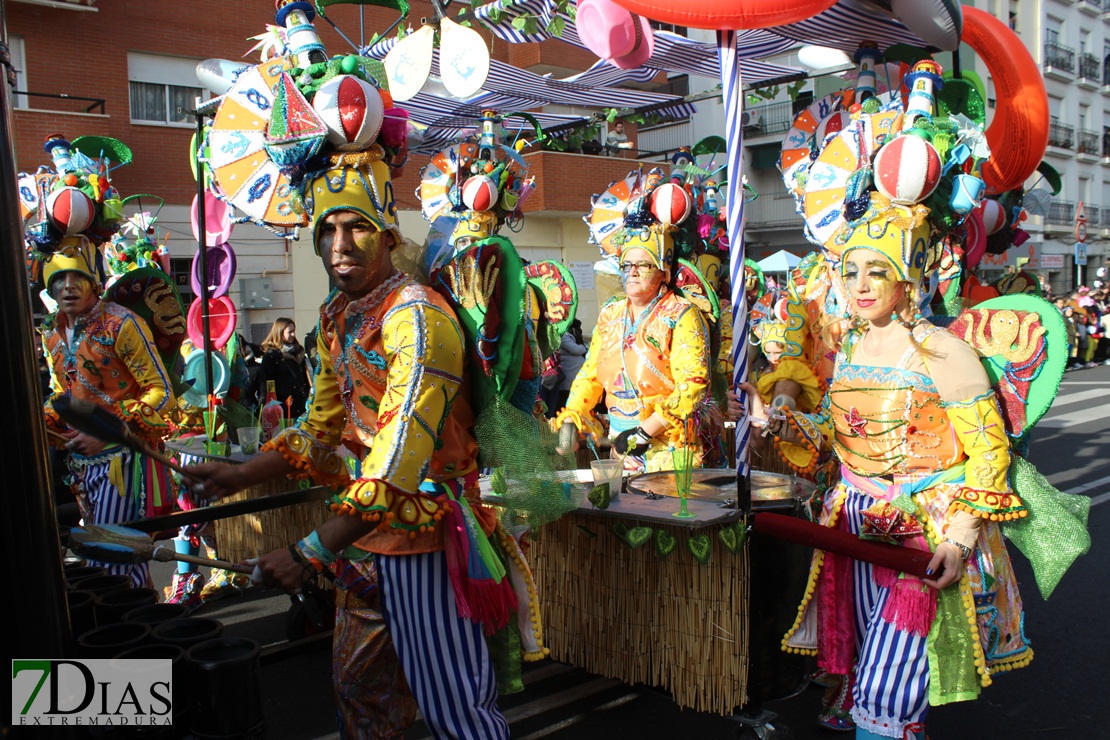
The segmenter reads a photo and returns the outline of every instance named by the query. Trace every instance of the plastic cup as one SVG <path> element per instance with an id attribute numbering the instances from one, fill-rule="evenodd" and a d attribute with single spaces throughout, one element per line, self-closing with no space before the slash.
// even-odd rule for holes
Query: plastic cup
<path id="1" fill-rule="evenodd" d="M 594 484 L 598 485 L 609 482 L 610 498 L 615 498 L 619 495 L 622 485 L 623 466 L 621 460 L 595 460 L 590 463 Z"/>
<path id="2" fill-rule="evenodd" d="M 259 433 L 259 429 L 253 426 L 251 427 L 241 427 L 237 429 L 237 436 L 241 453 L 245 455 L 250 455 L 258 453 Z"/>

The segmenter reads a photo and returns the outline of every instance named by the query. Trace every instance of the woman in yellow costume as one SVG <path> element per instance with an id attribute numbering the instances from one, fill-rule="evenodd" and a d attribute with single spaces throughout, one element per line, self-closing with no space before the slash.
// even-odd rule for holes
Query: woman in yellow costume
<path id="1" fill-rule="evenodd" d="M 555 416 L 556 427 L 570 427 L 599 439 L 606 433 L 593 409 L 603 399 L 609 414 L 609 435 L 614 438 L 613 456 L 623 457 L 628 471 L 673 469 L 672 449 L 693 448 L 699 465 L 703 447 L 691 430 L 699 425 L 706 413 L 711 360 L 709 327 L 702 310 L 670 288 L 674 264 L 673 226 L 660 221 L 647 207 L 659 178 L 653 173 L 634 173 L 620 185 L 632 183 L 627 214 L 621 226 L 599 239 L 596 229 L 593 234 L 604 250 L 618 257 L 625 296 L 612 299 L 601 310 L 586 359 L 571 388 L 567 405 Z M 608 193 L 596 199 L 594 213 L 606 205 Z M 673 184 L 666 184 L 668 195 L 681 198 Z"/>
<path id="2" fill-rule="evenodd" d="M 839 269 L 849 293 L 853 324 L 838 354 L 833 380 L 820 414 L 814 417 L 822 441 L 830 440 L 842 464 L 842 482 L 825 500 L 820 523 L 862 536 L 933 552 L 929 577 L 922 580 L 831 553 L 817 552 L 798 619 L 784 640 L 784 649 L 818 655 L 821 668 L 833 674 L 856 674 L 852 712 L 859 738 L 923 736 L 923 721 L 929 706 L 974 698 L 993 672 L 1023 666 L 1033 657 L 1023 632 L 1021 599 L 999 524 L 1026 516 L 1026 504 L 1009 488 L 1010 444 L 998 401 L 975 350 L 952 334 L 926 323 L 917 311 L 927 264 L 931 264 L 929 229 L 920 208 L 879 208 L 874 206 L 839 238 Z"/>

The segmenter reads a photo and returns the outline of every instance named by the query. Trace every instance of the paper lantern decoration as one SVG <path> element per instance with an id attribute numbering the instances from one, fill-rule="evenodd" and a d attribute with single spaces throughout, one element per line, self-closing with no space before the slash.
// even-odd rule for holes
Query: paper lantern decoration
<path id="1" fill-rule="evenodd" d="M 897 204 L 912 204 L 921 202 L 931 194 L 939 182 L 941 167 L 940 157 L 932 144 L 915 135 L 906 135 L 896 139 L 881 148 L 875 157 L 874 166 L 874 179 L 877 189 Z"/>
<path id="2" fill-rule="evenodd" d="M 988 235 L 994 234 L 1002 229 L 1006 224 L 1006 220 L 1005 209 L 998 201 L 989 199 L 983 199 L 978 207 L 981 213 L 984 231 Z"/>
<path id="3" fill-rule="evenodd" d="M 76 187 L 65 186 L 49 194 L 47 198 L 47 210 L 53 223 L 64 235 L 69 236 L 78 234 L 90 227 L 95 216 L 95 207 L 91 198 Z"/>
<path id="4" fill-rule="evenodd" d="M 462 199 L 467 208 L 474 211 L 483 212 L 490 210 L 496 205 L 499 195 L 498 188 L 491 178 L 484 175 L 476 175 L 467 179 L 462 188 Z"/>
<path id="5" fill-rule="evenodd" d="M 680 186 L 674 183 L 667 183 L 656 188 L 650 197 L 650 206 L 652 213 L 661 224 L 668 226 L 682 223 L 689 215 L 692 209 L 692 203 L 689 194 Z"/>
<path id="6" fill-rule="evenodd" d="M 352 75 L 339 75 L 324 83 L 314 95 L 313 107 L 328 128 L 328 141 L 341 151 L 361 151 L 375 141 L 384 119 L 384 104 L 380 93 L 374 86 Z"/>

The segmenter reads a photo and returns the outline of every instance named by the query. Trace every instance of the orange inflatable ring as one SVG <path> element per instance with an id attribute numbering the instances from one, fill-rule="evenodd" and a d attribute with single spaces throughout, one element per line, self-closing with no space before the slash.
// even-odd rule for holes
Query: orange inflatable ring
<path id="1" fill-rule="evenodd" d="M 962 40 L 969 45 L 984 62 L 994 81 L 997 101 L 994 117 L 986 132 L 987 143 L 991 151 L 990 159 L 982 165 L 982 175 L 988 193 L 999 194 L 1021 186 L 1042 161 L 1048 141 L 1049 127 L 1049 111 L 1047 95 L 1041 71 L 1018 36 L 1000 20 L 982 10 L 967 5 L 963 8 L 964 22 Z"/>
<path id="2" fill-rule="evenodd" d="M 807 19 L 830 8 L 837 0 L 701 0 L 697 2 L 679 2 L 675 0 L 613 0 L 619 5 L 633 13 L 665 24 L 711 30 L 742 30 L 768 28 L 784 25 Z"/>

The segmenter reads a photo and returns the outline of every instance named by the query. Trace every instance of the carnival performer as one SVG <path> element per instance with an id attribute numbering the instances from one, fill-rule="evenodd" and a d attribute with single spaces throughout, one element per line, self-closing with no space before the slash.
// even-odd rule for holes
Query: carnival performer
<path id="1" fill-rule="evenodd" d="M 44 341 L 51 361 L 53 394 L 46 404 L 47 428 L 66 440 L 63 446 L 70 452 L 68 465 L 85 521 L 95 524 L 116 524 L 145 516 L 148 496 L 172 497 L 169 473 L 161 464 L 120 445 L 107 444 L 87 434 L 69 429 L 51 408 L 52 399 L 63 394 L 98 404 L 126 422 L 134 433 L 156 447 L 170 431 L 162 416 L 174 403 L 170 381 L 146 323 L 124 307 L 100 298 L 100 281 L 95 265 L 94 247 L 83 236 L 73 237 L 45 262 L 42 276 L 59 309 L 43 322 Z M 105 566 L 111 574 L 127 574 L 137 588 L 151 585 L 148 564 L 96 563 Z"/>
<path id="2" fill-rule="evenodd" d="M 701 309 L 677 293 L 671 284 L 675 265 L 673 228 L 658 221 L 646 207 L 652 174 L 640 182 L 639 205 L 631 207 L 623 225 L 602 246 L 618 258 L 624 294 L 609 301 L 601 310 L 585 361 L 573 382 L 567 404 L 555 417 L 555 426 L 565 430 L 559 436 L 575 438 L 577 431 L 601 440 L 606 434 L 593 409 L 603 400 L 609 412 L 609 436 L 614 439 L 612 455 L 624 459 L 625 470 L 673 470 L 673 449 L 694 449 L 696 464 L 701 465 L 703 452 L 700 440 L 689 429 L 705 410 L 711 369 L 709 326 Z"/>
<path id="3" fill-rule="evenodd" d="M 854 325 L 838 354 L 833 381 L 818 421 L 842 462 L 842 482 L 823 503 L 822 525 L 934 552 L 924 581 L 830 553 L 817 552 L 799 617 L 783 642 L 786 650 L 818 654 L 820 667 L 833 674 L 855 674 L 852 715 L 860 738 L 922 736 L 928 706 L 974 698 L 993 672 L 1024 666 L 1033 657 L 1023 632 L 1021 598 L 998 523 L 1026 516 L 1026 507 L 1009 486 L 1010 447 L 998 403 L 975 350 L 951 334 L 923 321 L 918 311 L 929 252 L 929 226 L 920 212 L 908 217 L 909 209 L 873 206 L 843 237 L 839 269 L 849 293 Z M 976 612 L 972 604 L 992 603 L 991 610 Z M 772 429 L 783 431 L 783 422 L 771 419 Z"/>
<path id="4" fill-rule="evenodd" d="M 399 736 L 414 718 L 414 707 L 405 701 L 405 679 L 435 737 L 507 737 L 507 724 L 497 708 L 497 691 L 481 624 L 466 617 L 480 615 L 504 626 L 510 606 L 498 584 L 489 588 L 486 613 L 477 601 L 459 603 L 466 574 L 449 567 L 445 549 L 459 546 L 446 532 L 468 531 L 482 540 L 493 530 L 494 516 L 477 500 L 476 445 L 468 430 L 471 420 L 469 405 L 459 393 L 465 356 L 462 334 L 451 306 L 437 292 L 414 282 L 392 265 L 391 251 L 399 242 L 394 203 L 379 198 L 392 192 L 385 164 L 376 160 L 360 167 L 341 166 L 324 173 L 308 185 L 312 237 L 335 289 L 322 307 L 318 336 L 321 365 L 306 416 L 265 446 L 263 454 L 242 465 L 203 464 L 190 469 L 206 496 L 217 498 L 278 475 L 306 476 L 343 489 L 332 505 L 338 515 L 296 545 L 267 555 L 259 561 L 267 583 L 293 591 L 342 555 L 374 559 L 388 629 L 369 636 L 337 626 L 337 649 L 373 652 L 379 670 L 395 648 L 403 672 L 380 670 L 376 706 L 364 706 L 382 737 Z M 335 450 L 347 423 L 353 425 L 363 456 L 359 478 L 352 482 Z M 361 606 L 359 594 L 341 590 L 340 606 Z M 345 716 L 346 732 L 358 733 L 362 717 Z M 463 529 L 446 526 L 445 517 Z M 470 594 L 481 586 L 472 580 Z"/>
<path id="5" fill-rule="evenodd" d="M 171 481 L 165 466 L 118 444 L 107 444 L 89 435 L 69 428 L 52 408 L 53 399 L 65 395 L 100 406 L 125 422 L 132 432 L 156 449 L 171 430 L 164 416 L 174 404 L 172 384 L 147 321 L 122 304 L 103 298 L 97 251 L 118 229 L 124 203 L 108 178 L 108 160 L 130 162 L 130 150 L 120 141 L 106 137 L 80 137 L 71 143 L 59 135 L 51 135 L 44 146 L 55 164 L 53 173 L 44 169 L 21 179 L 26 237 L 33 259 L 41 264 L 41 281 L 58 309 L 45 318 L 40 328 L 51 368 L 53 392 L 44 405 L 50 441 L 68 450 L 70 481 L 86 523 L 115 525 L 172 507 Z M 136 284 L 134 292 L 155 318 L 182 321 L 180 302 L 174 303 L 164 282 L 157 282 L 162 292 Z M 113 574 L 126 574 L 137 587 L 150 586 L 149 566 L 99 563 Z M 99 152 L 101 159 L 94 159 L 82 152 Z M 175 327 L 183 334 L 184 324 Z"/>

